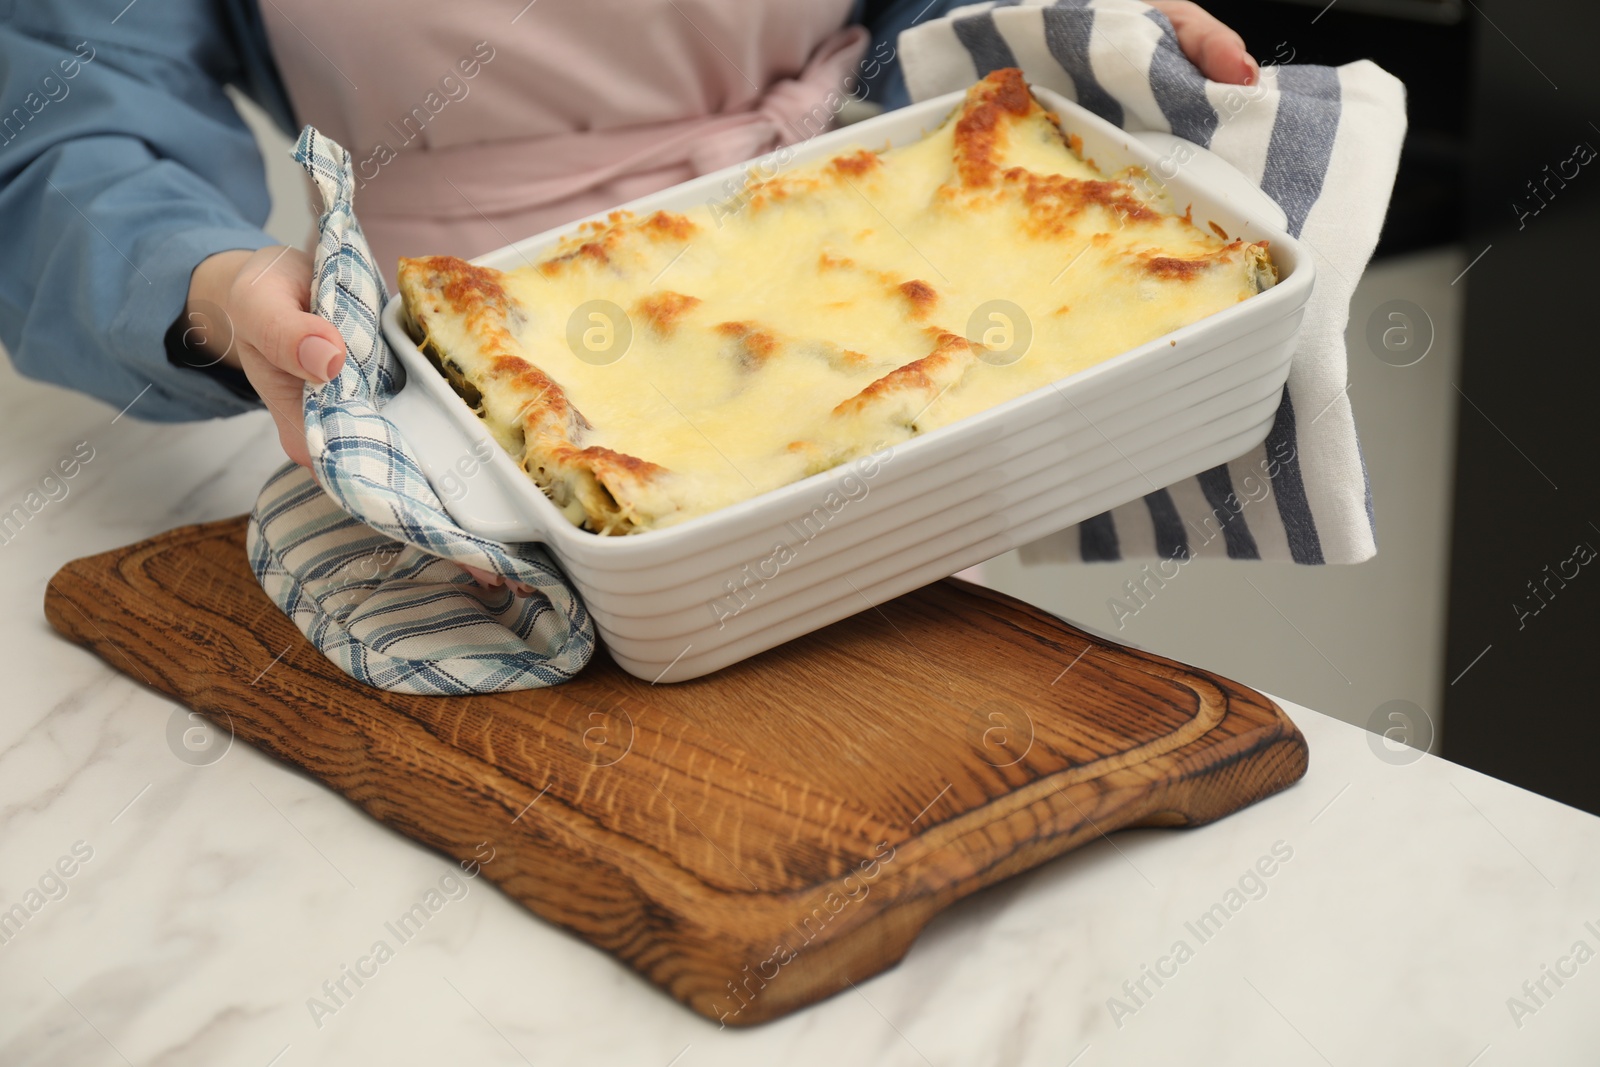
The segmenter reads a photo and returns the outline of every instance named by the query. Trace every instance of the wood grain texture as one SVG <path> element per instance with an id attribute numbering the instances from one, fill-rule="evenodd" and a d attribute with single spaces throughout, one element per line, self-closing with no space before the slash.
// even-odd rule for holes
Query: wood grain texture
<path id="1" fill-rule="evenodd" d="M 142 543 L 68 563 L 50 580 L 44 607 L 52 626 L 126 673 L 232 729 L 234 735 L 319 778 L 386 824 L 461 861 L 489 841 L 496 853 L 481 872 L 529 909 L 616 956 L 697 1012 L 736 1026 L 775 1018 L 894 965 L 933 915 L 956 900 L 1118 828 L 1204 824 L 1288 786 L 1306 772 L 1305 739 L 1268 698 L 1220 677 L 1098 639 L 1008 597 L 955 580 L 937 583 L 702 679 L 655 687 L 619 671 L 602 652 L 577 680 L 555 689 L 468 697 L 409 696 L 378 691 L 351 680 L 310 645 L 263 593 L 247 565 L 243 517 L 174 530 Z"/>

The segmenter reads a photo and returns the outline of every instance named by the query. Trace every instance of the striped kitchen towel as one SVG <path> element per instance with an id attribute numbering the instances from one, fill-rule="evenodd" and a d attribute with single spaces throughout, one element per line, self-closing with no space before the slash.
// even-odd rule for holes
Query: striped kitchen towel
<path id="1" fill-rule="evenodd" d="M 1282 41 L 1252 88 L 1207 81 L 1183 55 L 1166 16 L 1136 0 L 1063 0 L 1050 4 L 1000 1 L 963 7 L 900 34 L 898 56 L 913 101 L 959 90 L 996 68 L 1019 66 L 1030 83 L 1055 90 L 1123 129 L 1169 132 L 1209 148 L 1254 181 L 1285 210 L 1290 231 L 1311 249 L 1318 273 L 1275 424 L 1264 444 L 1244 456 L 1021 548 L 1023 562 L 1148 557 L 1188 558 L 1214 542 L 1232 559 L 1280 559 L 1309 564 L 1361 562 L 1376 551 L 1370 490 L 1348 399 L 1344 333 L 1352 291 L 1376 244 L 1392 187 L 1405 128 L 1404 89 L 1401 82 L 1366 60 L 1337 68 L 1292 64 L 1296 41 Z"/>
<path id="2" fill-rule="evenodd" d="M 312 309 L 336 325 L 347 345 L 347 358 L 339 374 L 326 384 L 304 388 L 304 413 L 307 441 L 316 475 L 291 462 L 273 473 L 247 521 L 247 549 L 252 566 L 265 591 L 313 644 L 353 678 L 390 691 L 439 695 L 518 690 L 553 685 L 571 678 L 588 662 L 595 648 L 594 624 L 572 586 L 538 544 L 499 544 L 468 533 L 455 523 L 392 422 L 380 410 L 404 385 L 404 370 L 383 340 L 379 317 L 388 293 L 350 205 L 354 186 L 349 155 L 344 149 L 307 126 L 294 155 L 310 174 L 323 199 L 311 292 Z M 526 597 L 502 585 L 492 590 L 478 586 L 462 564 L 520 581 L 534 590 Z"/>

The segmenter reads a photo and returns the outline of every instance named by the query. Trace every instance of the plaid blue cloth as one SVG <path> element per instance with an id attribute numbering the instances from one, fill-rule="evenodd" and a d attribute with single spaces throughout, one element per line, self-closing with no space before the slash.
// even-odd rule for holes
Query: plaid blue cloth
<path id="1" fill-rule="evenodd" d="M 336 325 L 347 346 L 346 362 L 336 378 L 304 390 L 304 429 L 317 476 L 292 462 L 277 470 L 264 487 L 248 520 L 247 547 L 251 564 L 266 593 L 319 649 L 352 677 L 385 690 L 437 696 L 546 687 L 568 680 L 588 662 L 595 648 L 594 621 L 558 567 L 537 544 L 502 544 L 468 533 L 456 524 L 383 408 L 404 384 L 404 370 L 383 339 L 379 318 L 388 293 L 352 209 L 353 180 L 350 157 L 342 147 L 307 126 L 294 155 L 310 174 L 323 199 L 311 292 L 312 309 Z M 473 566 L 533 586 L 533 595 L 480 587 L 461 565 Z"/>

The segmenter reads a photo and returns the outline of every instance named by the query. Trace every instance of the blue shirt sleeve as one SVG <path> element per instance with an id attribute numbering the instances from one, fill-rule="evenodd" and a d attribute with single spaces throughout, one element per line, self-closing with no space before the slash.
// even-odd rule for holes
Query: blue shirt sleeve
<path id="1" fill-rule="evenodd" d="M 131 4 L 122 0 L 28 0 L 13 5 L 0 29 L 0 235 L 0 338 L 21 374 L 91 394 L 144 420 L 178 421 L 234 414 L 261 406 L 253 391 L 234 377 L 179 364 L 168 356 L 193 269 L 204 257 L 228 249 L 254 249 L 277 243 L 261 229 L 270 209 L 263 164 L 252 136 L 222 89 L 231 81 L 262 95 L 281 125 L 291 123 L 280 88 L 263 94 L 264 79 L 273 78 L 263 38 L 252 37 L 242 5 L 221 0 L 164 0 Z"/>
<path id="2" fill-rule="evenodd" d="M 852 21 L 864 24 L 872 37 L 863 77 L 867 87 L 865 99 L 878 103 L 887 111 L 907 105 L 910 101 L 898 55 L 898 37 L 901 32 L 917 24 L 942 17 L 954 9 L 975 2 L 975 0 L 856 0 L 852 13 Z"/>

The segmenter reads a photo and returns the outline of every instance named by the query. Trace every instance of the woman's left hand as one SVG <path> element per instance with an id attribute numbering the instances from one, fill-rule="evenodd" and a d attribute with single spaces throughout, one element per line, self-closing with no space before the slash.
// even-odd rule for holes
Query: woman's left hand
<path id="1" fill-rule="evenodd" d="M 467 565 L 461 564 L 464 570 L 468 572 L 481 586 L 492 588 L 507 585 L 515 592 L 524 596 L 531 596 L 535 591 L 532 586 L 514 579 L 505 579 L 498 574 Z"/>
<path id="2" fill-rule="evenodd" d="M 1259 80 L 1260 66 L 1248 53 L 1240 36 L 1198 5 L 1188 0 L 1149 0 L 1150 5 L 1163 13 L 1172 24 L 1183 52 L 1208 79 L 1226 84 L 1253 85 Z"/>

